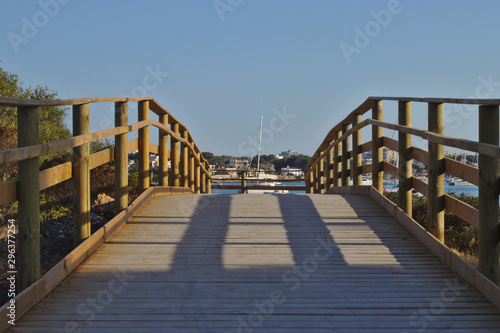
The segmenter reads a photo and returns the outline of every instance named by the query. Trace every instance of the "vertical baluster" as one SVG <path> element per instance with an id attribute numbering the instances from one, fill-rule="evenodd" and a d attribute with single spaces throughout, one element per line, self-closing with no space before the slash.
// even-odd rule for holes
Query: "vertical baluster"
<path id="1" fill-rule="evenodd" d="M 499 243 L 500 239 L 499 220 L 499 158 L 487 156 L 483 154 L 479 154 L 479 219 L 480 223 L 479 228 L 479 270 L 489 279 L 494 283 L 498 285 L 499 281 Z M 499 106 L 479 106 L 479 142 L 499 146 Z"/>
<path id="2" fill-rule="evenodd" d="M 326 186 L 325 191 L 328 192 L 333 186 L 333 171 L 334 167 L 333 158 L 333 149 L 330 149 L 327 154 L 326 161 L 326 171 L 325 169 L 326 177 Z M 329 142 L 328 146 L 330 146 L 331 142 Z"/>
<path id="3" fill-rule="evenodd" d="M 179 141 L 171 136 L 171 164 L 169 180 L 171 186 L 179 187 Z M 177 135 L 179 135 L 179 123 L 171 124 L 171 130 Z"/>
<path id="4" fill-rule="evenodd" d="M 372 129 L 372 184 L 379 192 L 383 193 L 383 132 L 381 127 L 377 126 L 373 126 Z M 383 105 L 381 100 L 376 100 L 378 101 L 373 101 L 372 108 L 372 119 L 382 121 L 383 117 Z"/>
<path id="5" fill-rule="evenodd" d="M 444 230 L 445 226 L 444 219 L 444 174 L 445 170 L 444 159 L 444 149 L 443 145 L 434 143 L 429 140 L 428 147 L 428 209 L 429 231 L 444 244 Z M 442 103 L 428 103 L 428 130 L 437 134 L 444 135 L 444 108 Z"/>
<path id="6" fill-rule="evenodd" d="M 352 165 L 353 173 L 352 171 L 353 179 L 353 185 L 362 185 L 362 177 L 361 168 L 362 164 L 361 159 L 361 130 L 359 130 L 352 135 Z M 361 120 L 361 114 L 353 114 L 352 117 L 353 124 L 351 125 L 354 126 L 359 124 Z"/>
<path id="7" fill-rule="evenodd" d="M 168 186 L 169 183 L 168 178 L 169 151 L 168 148 L 168 134 L 160 129 L 159 134 L 159 171 L 158 169 L 159 178 L 158 182 L 160 186 Z M 164 114 L 159 116 L 159 122 L 163 124 L 164 126 L 168 127 L 168 118 L 169 118 L 168 114 Z"/>
<path id="8" fill-rule="evenodd" d="M 346 139 L 342 141 L 342 159 L 341 168 L 342 166 L 341 175 L 341 185 L 344 186 L 349 186 L 350 184 L 350 172 L 349 168 L 350 150 L 350 139 L 348 136 Z M 343 135 L 347 132 L 349 128 L 349 124 L 342 124 L 342 135 Z"/>
<path id="9" fill-rule="evenodd" d="M 90 148 L 88 143 L 81 146 L 73 148 L 72 174 L 73 184 L 73 215 L 74 237 L 74 246 L 77 246 L 91 235 L 90 214 L 90 175 L 89 158 Z M 89 104 L 73 105 L 73 136 L 76 136 L 89 133 Z"/>
<path id="10" fill-rule="evenodd" d="M 186 143 L 182 143 L 181 159 L 182 163 L 182 187 L 186 187 L 185 188 L 189 187 L 189 150 L 188 146 L 186 141 Z M 189 134 L 190 133 L 186 130 L 181 131 L 183 132 L 183 138 L 187 140 L 188 140 Z"/>
<path id="11" fill-rule="evenodd" d="M 18 233 L 19 247 L 18 264 L 20 291 L 26 288 L 40 277 L 40 222 L 39 218 L 40 214 L 39 199 L 39 157 L 18 161 L 18 185 L 17 189 L 18 201 Z M 39 107 L 19 107 L 17 111 L 18 125 L 18 147 L 26 147 L 39 144 Z"/>
<path id="12" fill-rule="evenodd" d="M 122 133 L 124 134 L 115 135 L 115 187 L 115 213 L 117 214 L 128 206 L 128 133 Z M 115 127 L 126 126 L 128 125 L 128 102 L 115 102 Z"/>
<path id="13" fill-rule="evenodd" d="M 399 192 L 400 190 L 399 206 L 403 211 L 411 217 L 412 215 L 412 165 L 411 142 L 411 135 L 406 133 L 398 132 L 399 164 L 398 166 L 399 170 Z M 400 125 L 411 126 L 411 102 L 405 101 L 399 101 L 398 113 L 399 123 Z"/>
<path id="14" fill-rule="evenodd" d="M 139 129 L 138 140 L 139 151 L 138 162 L 138 188 L 140 194 L 150 186 L 150 181 L 149 154 L 149 126 Z M 138 121 L 149 120 L 149 101 L 139 101 L 138 104 Z"/>
<path id="15" fill-rule="evenodd" d="M 201 188 L 200 181 L 201 183 L 201 170 L 200 165 L 197 161 L 196 163 L 195 170 L 195 192 L 198 194 L 200 194 Z M 201 164 L 201 153 L 197 152 L 197 157 Z"/>
<path id="16" fill-rule="evenodd" d="M 341 182 L 340 171 L 341 164 L 339 164 L 339 160 L 341 159 L 341 144 L 339 143 L 334 146 L 333 165 L 333 186 L 337 187 L 341 186 Z M 339 139 L 341 135 L 339 131 L 334 132 L 334 141 L 338 140 Z"/>

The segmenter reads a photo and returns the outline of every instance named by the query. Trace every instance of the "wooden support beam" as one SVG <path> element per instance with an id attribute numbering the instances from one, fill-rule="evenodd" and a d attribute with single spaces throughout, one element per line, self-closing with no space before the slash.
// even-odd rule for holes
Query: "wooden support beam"
<path id="1" fill-rule="evenodd" d="M 338 162 L 341 157 L 341 146 L 342 145 L 338 144 L 334 146 L 333 151 L 334 151 L 333 156 L 333 186 L 337 187 L 341 186 L 341 180 L 339 176 L 340 168 L 340 166 Z M 339 139 L 341 135 L 340 131 L 336 131 L 333 135 L 333 141 L 335 141 Z"/>
<path id="2" fill-rule="evenodd" d="M 128 206 L 128 133 L 115 135 L 115 186 L 114 190 L 115 206 L 115 213 L 117 214 Z M 115 127 L 124 126 L 128 125 L 128 102 L 115 102 Z"/>
<path id="3" fill-rule="evenodd" d="M 196 194 L 200 194 L 201 192 L 201 183 L 200 185 L 201 179 L 201 169 L 200 164 L 196 163 L 195 170 L 195 192 Z M 201 160 L 201 153 L 198 152 L 197 154 L 198 160 Z"/>
<path id="4" fill-rule="evenodd" d="M 428 146 L 428 208 L 429 230 L 437 239 L 444 243 L 444 236 L 445 224 L 444 217 L 445 203 L 444 180 L 445 165 L 444 146 L 429 141 Z M 433 103 L 428 103 L 428 131 L 444 135 L 444 108 L 443 104 Z"/>
<path id="5" fill-rule="evenodd" d="M 211 193 L 211 179 L 209 175 L 207 175 L 206 180 L 206 193 L 209 194 Z M 207 161 L 206 164 L 205 168 L 206 170 L 210 170 L 210 167 Z"/>
<path id="6" fill-rule="evenodd" d="M 316 193 L 316 194 L 320 193 L 319 182 L 319 164 L 321 163 L 317 163 L 314 168 L 314 193 Z"/>
<path id="7" fill-rule="evenodd" d="M 160 186 L 168 186 L 169 182 L 168 171 L 169 158 L 168 139 L 168 134 L 160 130 L 159 131 L 159 180 L 158 182 Z M 159 122 L 163 125 L 168 127 L 169 119 L 169 114 L 164 114 L 159 116 Z"/>
<path id="8" fill-rule="evenodd" d="M 317 164 L 319 165 L 319 169 L 318 173 L 319 177 L 319 181 L 318 185 L 319 193 L 321 193 L 321 195 L 324 191 L 324 159 L 323 159 Z"/>
<path id="9" fill-rule="evenodd" d="M 150 186 L 150 182 L 149 153 L 149 126 L 139 129 L 138 138 L 139 153 L 138 160 L 138 186 L 139 194 L 146 190 Z M 138 101 L 138 121 L 149 120 L 149 101 Z"/>
<path id="10" fill-rule="evenodd" d="M 179 187 L 179 141 L 171 137 L 171 166 L 169 178 L 170 186 Z M 178 137 L 179 133 L 179 123 L 172 123 L 171 125 L 171 129 Z"/>
<path id="11" fill-rule="evenodd" d="M 314 173 L 312 170 L 306 178 L 306 193 L 312 194 L 314 191 Z"/>
<path id="12" fill-rule="evenodd" d="M 333 170 L 334 166 L 333 159 L 333 149 L 331 149 L 328 153 L 326 159 L 326 166 L 325 170 L 326 182 L 325 192 L 326 192 L 333 187 Z M 330 141 L 329 146 L 331 143 Z"/>
<path id="13" fill-rule="evenodd" d="M 74 233 L 73 235 L 75 248 L 91 235 L 90 212 L 90 151 L 89 142 L 81 146 L 73 148 L 72 174 L 73 186 L 73 219 Z M 73 136 L 89 133 L 89 104 L 73 105 Z"/>
<path id="14" fill-rule="evenodd" d="M 201 193 L 205 194 L 206 192 L 207 194 L 207 177 L 206 173 L 203 172 L 201 175 Z"/>
<path id="15" fill-rule="evenodd" d="M 398 168 L 399 180 L 399 190 L 400 194 L 399 199 L 399 206 L 407 215 L 412 216 L 412 159 L 411 138 L 410 134 L 399 132 L 398 135 L 399 146 L 398 144 L 399 160 Z M 411 102 L 401 101 L 398 104 L 398 120 L 400 125 L 411 127 Z"/>
<path id="16" fill-rule="evenodd" d="M 182 143 L 181 159 L 182 167 L 182 174 L 181 179 L 182 183 L 182 187 L 189 187 L 189 149 L 187 144 L 186 143 Z M 189 134 L 189 133 L 186 129 L 182 131 L 183 136 L 187 141 Z"/>
<path id="17" fill-rule="evenodd" d="M 361 168 L 362 164 L 361 153 L 361 142 L 362 144 L 361 129 L 352 135 L 352 166 L 351 166 L 353 173 L 353 185 L 362 185 L 362 177 Z M 357 125 L 361 122 L 361 114 L 352 114 L 352 125 L 353 127 Z"/>
<path id="18" fill-rule="evenodd" d="M 194 194 L 195 191 L 195 158 L 192 152 L 190 152 L 189 157 L 189 187 Z"/>
<path id="19" fill-rule="evenodd" d="M 383 192 L 383 129 L 377 126 L 373 126 L 372 129 L 372 184 L 375 189 L 381 193 Z M 372 119 L 382 121 L 383 115 L 383 104 L 382 100 L 374 100 L 372 106 Z"/>
<path id="20" fill-rule="evenodd" d="M 342 142 L 342 148 L 341 181 L 341 186 L 350 186 L 350 173 L 349 169 L 350 151 L 350 140 L 351 139 L 347 138 Z M 343 135 L 347 132 L 349 128 L 349 124 L 342 124 L 342 135 Z"/>
<path id="21" fill-rule="evenodd" d="M 244 194 L 248 194 L 247 186 L 246 177 L 247 172 L 246 171 L 242 171 L 241 186 L 241 193 Z"/>
<path id="22" fill-rule="evenodd" d="M 499 281 L 499 246 L 500 238 L 499 215 L 499 158 L 479 154 L 479 219 L 480 223 L 479 228 L 479 271 L 494 283 L 498 285 Z M 499 106 L 479 106 L 479 142 L 499 146 Z"/>
<path id="23" fill-rule="evenodd" d="M 39 171 L 39 157 L 18 161 L 18 184 L 17 188 L 18 206 L 18 240 L 19 252 L 17 266 L 20 292 L 41 277 L 40 268 L 40 238 Z M 39 144 L 39 107 L 19 107 L 17 111 L 18 127 L 18 147 L 25 147 Z"/>

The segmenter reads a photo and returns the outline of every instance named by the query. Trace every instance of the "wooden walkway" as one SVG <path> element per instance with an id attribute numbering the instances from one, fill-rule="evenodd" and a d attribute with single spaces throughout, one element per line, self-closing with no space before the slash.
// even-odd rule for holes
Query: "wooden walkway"
<path id="1" fill-rule="evenodd" d="M 500 312 L 473 288 L 446 268 L 434 255 L 394 218 L 368 196 L 356 195 L 198 195 L 153 197 L 133 217 L 40 303 L 7 332 L 330 332 L 500 332 Z"/>

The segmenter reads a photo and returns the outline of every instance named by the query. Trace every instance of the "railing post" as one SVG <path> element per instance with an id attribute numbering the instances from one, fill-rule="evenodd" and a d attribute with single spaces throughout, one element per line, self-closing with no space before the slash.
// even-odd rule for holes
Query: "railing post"
<path id="1" fill-rule="evenodd" d="M 209 194 L 211 193 L 211 182 L 210 175 L 207 175 L 206 180 L 206 193 Z M 207 161 L 205 167 L 208 172 L 210 172 L 210 166 L 208 162 Z"/>
<path id="2" fill-rule="evenodd" d="M 90 150 L 89 143 L 73 148 L 72 174 L 73 184 L 73 206 L 74 246 L 77 246 L 91 235 L 90 212 L 90 179 L 89 156 Z M 73 136 L 76 136 L 89 133 L 89 104 L 73 105 Z"/>
<path id="3" fill-rule="evenodd" d="M 191 191 L 195 192 L 195 159 L 193 154 L 190 150 L 189 159 L 189 187 L 191 190 Z"/>
<path id="4" fill-rule="evenodd" d="M 314 173 L 314 193 L 318 194 L 319 192 L 320 194 L 319 181 L 319 164 L 318 162 L 315 166 Z"/>
<path id="5" fill-rule="evenodd" d="M 189 187 L 189 151 L 187 143 L 183 143 L 182 146 L 181 156 L 182 166 L 182 187 Z M 189 131 L 185 130 L 183 132 L 183 138 L 187 140 L 188 140 L 189 135 Z"/>
<path id="6" fill-rule="evenodd" d="M 373 126 L 372 129 L 372 184 L 376 190 L 382 193 L 383 191 L 383 129 L 377 126 Z M 381 100 L 373 101 L 372 108 L 372 119 L 375 120 L 382 121 L 383 115 L 383 103 Z"/>
<path id="7" fill-rule="evenodd" d="M 362 185 L 362 177 L 361 168 L 362 164 L 361 159 L 361 130 L 359 130 L 352 134 L 352 160 L 351 167 L 353 171 L 353 185 Z M 361 122 L 361 114 L 353 114 L 352 119 L 352 125 L 353 127 L 357 125 Z"/>
<path id="8" fill-rule="evenodd" d="M 171 137 L 171 153 L 171 165 L 169 178 L 170 186 L 179 187 L 179 141 Z M 179 133 L 179 123 L 171 124 L 171 129 L 178 137 Z"/>
<path id="9" fill-rule="evenodd" d="M 246 171 L 242 171 L 241 186 L 241 192 L 242 194 L 246 194 L 248 193 L 246 179 Z"/>
<path id="10" fill-rule="evenodd" d="M 341 181 L 341 185 L 344 186 L 349 186 L 350 184 L 350 172 L 349 167 L 350 151 L 349 147 L 350 143 L 350 140 L 348 136 L 346 139 L 342 141 L 342 160 Z M 342 124 L 342 135 L 343 135 L 347 132 L 349 128 L 349 124 Z"/>
<path id="11" fill-rule="evenodd" d="M 138 138 L 139 155 L 138 158 L 138 188 L 140 194 L 150 186 L 149 149 L 149 126 L 139 129 Z M 138 121 L 149 120 L 149 101 L 138 101 Z"/>
<path id="12" fill-rule="evenodd" d="M 40 222 L 39 218 L 40 214 L 39 179 L 39 158 L 35 157 L 18 161 L 18 185 L 17 189 L 18 201 L 18 228 L 19 254 L 18 258 L 19 282 L 19 286 L 21 291 L 40 278 Z M 39 107 L 19 107 L 17 111 L 18 125 L 18 147 L 25 147 L 39 144 Z"/>
<path id="13" fill-rule="evenodd" d="M 206 191 L 207 185 L 206 187 L 207 183 L 207 177 L 205 172 L 202 172 L 201 177 L 201 193 L 205 194 L 206 192 L 207 194 L 207 189 Z"/>
<path id="14" fill-rule="evenodd" d="M 407 215 L 412 216 L 412 165 L 411 142 L 411 135 L 406 133 L 398 132 L 399 164 L 398 166 L 399 170 L 399 190 L 400 194 L 399 199 L 399 206 Z M 400 125 L 411 126 L 411 102 L 405 101 L 398 101 L 398 117 Z"/>
<path id="15" fill-rule="evenodd" d="M 198 194 L 200 194 L 201 188 L 200 181 L 201 183 L 201 169 L 200 164 L 196 163 L 195 170 L 195 192 Z M 201 162 L 201 153 L 197 153 L 197 157 L 200 162 Z"/>
<path id="16" fill-rule="evenodd" d="M 168 148 L 168 134 L 159 129 L 159 170 L 158 172 L 159 178 L 158 182 L 160 186 L 168 186 L 169 183 L 168 178 L 169 151 Z M 168 127 L 168 114 L 164 114 L 159 116 L 159 122 L 163 124 L 164 126 Z"/>
<path id="17" fill-rule="evenodd" d="M 115 186 L 114 192 L 115 200 L 115 213 L 117 214 L 128 206 L 128 138 L 128 133 L 122 133 L 124 134 L 115 135 Z M 115 102 L 115 127 L 128 126 L 128 102 Z"/>
<path id="18" fill-rule="evenodd" d="M 317 192 L 322 194 L 324 191 L 324 159 L 321 159 L 319 163 L 318 162 L 319 168 L 319 185 L 318 183 L 319 192 Z"/>
<path id="19" fill-rule="evenodd" d="M 314 169 L 311 169 L 307 177 L 306 178 L 306 193 L 312 194 L 314 189 Z"/>
<path id="20" fill-rule="evenodd" d="M 325 192 L 328 192 L 333 186 L 333 170 L 334 166 L 333 159 L 333 149 L 330 149 L 327 155 L 326 160 L 326 171 L 325 169 L 326 177 L 326 185 Z M 331 143 L 331 141 L 328 145 L 328 147 Z"/>
<path id="21" fill-rule="evenodd" d="M 444 219 L 444 174 L 445 170 L 444 161 L 444 149 L 443 145 L 434 143 L 429 140 L 428 147 L 428 209 L 429 231 L 444 244 L 444 230 L 445 226 Z M 442 103 L 428 103 L 428 130 L 437 134 L 444 135 L 444 108 Z"/>
<path id="22" fill-rule="evenodd" d="M 487 156 L 483 154 L 479 154 L 479 222 L 479 271 L 494 283 L 498 285 L 499 281 L 499 244 L 500 240 L 499 225 L 499 158 Z M 499 146 L 499 106 L 485 106 L 483 105 L 479 107 L 479 142 Z"/>
<path id="23" fill-rule="evenodd" d="M 339 166 L 340 166 L 338 162 L 341 156 L 341 143 L 334 145 L 333 166 L 333 186 L 337 187 L 341 186 L 341 177 L 339 177 L 340 169 L 339 171 Z M 334 138 L 333 140 L 335 141 L 339 139 L 341 135 L 339 131 L 334 132 Z"/>

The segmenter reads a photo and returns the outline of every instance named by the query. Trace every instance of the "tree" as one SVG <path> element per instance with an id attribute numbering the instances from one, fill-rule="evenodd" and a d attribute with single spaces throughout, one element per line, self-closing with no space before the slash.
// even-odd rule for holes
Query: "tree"
<path id="1" fill-rule="evenodd" d="M 39 110 L 40 138 L 39 143 L 45 143 L 62 140 L 71 137 L 71 132 L 64 121 L 67 115 L 67 110 L 63 107 L 44 107 Z M 26 89 L 22 87 L 22 82 L 20 82 L 18 75 L 7 72 L 0 67 L 0 96 L 5 97 L 27 98 L 31 99 L 54 100 L 57 96 L 57 92 L 51 90 L 47 87 L 43 87 L 38 85 L 34 88 L 30 87 Z M 3 143 L 1 147 L 2 150 L 17 148 L 17 108 L 13 107 L 0 107 L 0 141 Z M 11 179 L 15 173 L 16 169 L 15 165 L 9 165 L 7 170 L 2 170 L 4 178 Z M 59 158 L 68 152 L 59 153 L 41 156 L 41 164 L 48 160 Z"/>

